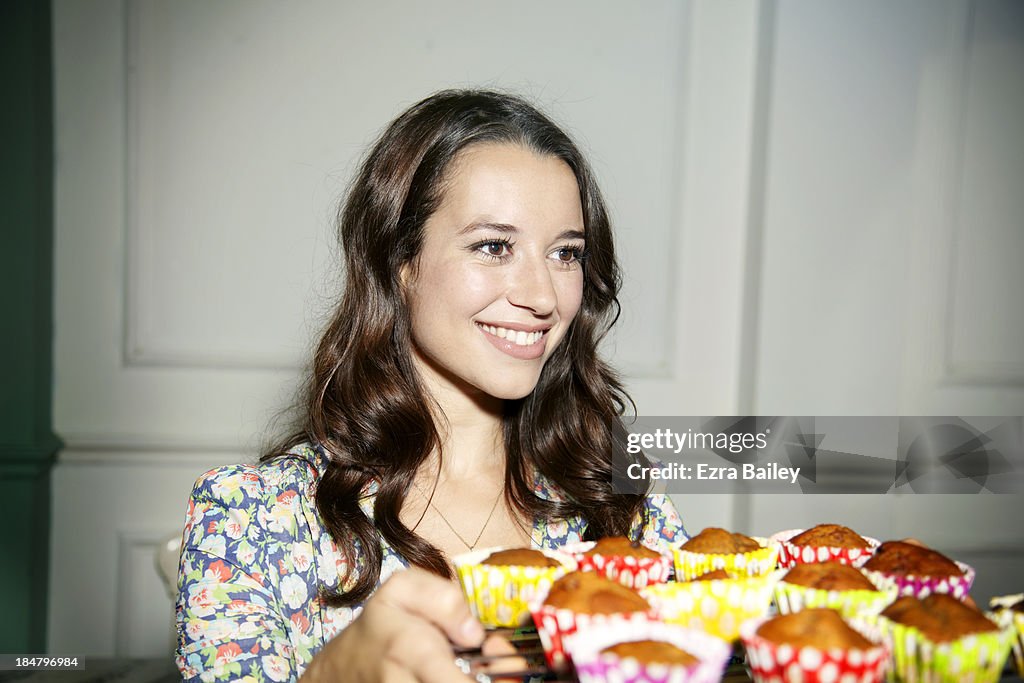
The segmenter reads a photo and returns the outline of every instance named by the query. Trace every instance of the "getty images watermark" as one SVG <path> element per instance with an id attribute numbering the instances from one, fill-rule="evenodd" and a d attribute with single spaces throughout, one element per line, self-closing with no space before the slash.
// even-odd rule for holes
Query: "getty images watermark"
<path id="1" fill-rule="evenodd" d="M 654 490 L 675 493 L 976 493 L 1024 493 L 1024 438 L 1021 417 L 972 417 L 640 417 L 628 419 L 617 435 L 613 479 L 614 490 L 624 493 Z"/>

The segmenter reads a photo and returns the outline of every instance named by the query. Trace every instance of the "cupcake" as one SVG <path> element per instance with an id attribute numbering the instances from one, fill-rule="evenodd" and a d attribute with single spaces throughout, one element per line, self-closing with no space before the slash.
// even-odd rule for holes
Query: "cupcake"
<path id="1" fill-rule="evenodd" d="M 766 616 L 770 607 L 773 587 L 779 576 L 778 572 L 765 576 L 752 577 L 727 575 L 723 578 L 704 578 L 707 574 L 689 581 L 681 581 L 649 586 L 640 591 L 641 595 L 650 602 L 660 620 L 687 628 L 704 631 L 716 637 L 731 641 L 738 637 L 741 624 L 746 620 Z"/>
<path id="2" fill-rule="evenodd" d="M 827 607 L 838 611 L 843 617 L 850 618 L 867 614 L 876 614 L 898 596 L 898 589 L 893 581 L 879 577 L 872 581 L 862 570 L 837 562 L 799 563 L 788 570 L 774 588 L 775 601 L 781 613 L 786 614 L 813 607 Z"/>
<path id="3" fill-rule="evenodd" d="M 777 547 L 763 539 L 730 532 L 720 528 L 710 527 L 691 538 L 679 548 L 675 550 L 675 571 L 678 579 L 687 580 L 716 569 L 722 569 L 735 576 L 765 576 L 775 569 L 777 557 Z"/>
<path id="4" fill-rule="evenodd" d="M 879 546 L 873 556 L 862 566 L 871 578 L 877 577 L 888 578 L 895 582 L 901 595 L 924 597 L 932 593 L 948 593 L 961 600 L 967 595 L 974 580 L 974 569 L 965 564 L 956 562 L 932 549 L 901 541 L 887 541 Z"/>
<path id="5" fill-rule="evenodd" d="M 637 542 L 632 541 L 625 537 L 607 537 L 595 542 L 587 542 L 564 547 L 561 551 L 573 555 L 580 570 L 597 572 L 630 588 L 638 589 L 653 583 L 662 583 L 667 581 L 672 566 L 670 558 Z"/>
<path id="6" fill-rule="evenodd" d="M 625 683 L 659 683 L 671 681 L 681 683 L 709 683 L 721 680 L 732 649 L 726 642 L 704 633 L 653 621 L 637 624 L 604 626 L 599 628 L 581 628 L 572 641 L 571 655 L 579 683 L 604 683 L 608 681 L 621 681 Z"/>
<path id="7" fill-rule="evenodd" d="M 993 682 L 998 680 L 1009 652 L 1014 635 L 1013 631 L 1001 628 L 976 609 L 947 594 L 935 593 L 921 599 L 910 596 L 900 598 L 881 613 L 879 620 L 893 651 L 894 661 L 894 672 L 898 678 L 904 680 Z"/>
<path id="8" fill-rule="evenodd" d="M 868 625 L 857 622 L 847 623 L 836 611 L 825 608 L 812 608 L 774 618 L 747 621 L 741 629 L 741 637 L 746 649 L 753 679 L 758 683 L 770 681 L 839 681 L 850 680 L 868 683 L 882 681 L 889 661 L 889 652 L 880 635 Z"/>
<path id="9" fill-rule="evenodd" d="M 457 575 L 471 610 L 485 627 L 515 627 L 529 622 L 529 607 L 532 601 L 545 595 L 552 584 L 558 577 L 577 568 L 571 557 L 552 551 L 521 548 L 491 548 L 471 552 L 453 558 Z"/>
<path id="10" fill-rule="evenodd" d="M 819 524 L 807 530 L 791 530 L 772 534 L 771 541 L 779 545 L 779 567 L 788 568 L 800 563 L 813 563 L 831 561 L 858 566 L 862 565 L 880 544 L 878 540 L 860 535 L 847 527 L 836 524 Z"/>
<path id="11" fill-rule="evenodd" d="M 549 665 L 556 670 L 564 669 L 568 662 L 567 652 L 578 629 L 592 626 L 604 629 L 615 627 L 629 628 L 650 621 L 654 616 L 649 603 L 636 592 L 595 572 L 574 571 L 559 578 L 551 586 L 545 597 L 532 603 L 531 610 Z"/>
<path id="12" fill-rule="evenodd" d="M 1012 630 L 1015 635 L 1012 645 L 1012 650 L 1018 675 L 1024 678 L 1024 593 L 1006 596 L 994 597 L 990 602 L 993 620 L 1003 628 Z"/>

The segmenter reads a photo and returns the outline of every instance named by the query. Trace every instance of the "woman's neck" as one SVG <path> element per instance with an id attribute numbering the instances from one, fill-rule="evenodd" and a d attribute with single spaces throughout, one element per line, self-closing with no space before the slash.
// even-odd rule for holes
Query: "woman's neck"
<path id="1" fill-rule="evenodd" d="M 428 370 L 420 373 L 433 404 L 432 408 L 441 449 L 440 455 L 436 451 L 421 470 L 420 476 L 430 481 L 439 476 L 442 481 L 461 482 L 498 476 L 503 479 L 505 457 L 503 435 L 503 421 L 504 401 L 471 387 L 453 383 L 448 379 Z"/>

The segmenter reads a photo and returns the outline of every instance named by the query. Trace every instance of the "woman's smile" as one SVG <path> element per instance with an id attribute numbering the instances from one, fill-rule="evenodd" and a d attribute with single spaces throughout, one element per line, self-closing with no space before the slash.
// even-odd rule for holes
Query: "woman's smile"
<path id="1" fill-rule="evenodd" d="M 477 322 L 476 324 L 490 343 L 494 345 L 497 349 L 515 358 L 526 360 L 531 360 L 541 357 L 544 353 L 546 345 L 545 341 L 547 329 L 528 331 L 519 328 L 489 325 Z"/>

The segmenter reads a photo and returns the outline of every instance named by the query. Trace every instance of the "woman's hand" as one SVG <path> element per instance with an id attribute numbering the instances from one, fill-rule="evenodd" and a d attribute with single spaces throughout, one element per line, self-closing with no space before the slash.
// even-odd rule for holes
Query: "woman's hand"
<path id="1" fill-rule="evenodd" d="M 366 603 L 362 613 L 337 637 L 328 643 L 312 662 L 302 679 L 312 681 L 354 681 L 358 683 L 394 682 L 465 683 L 470 680 L 455 667 L 452 646 L 479 647 L 484 639 L 484 630 L 471 614 L 457 585 L 420 569 L 413 568 L 393 575 Z"/>

